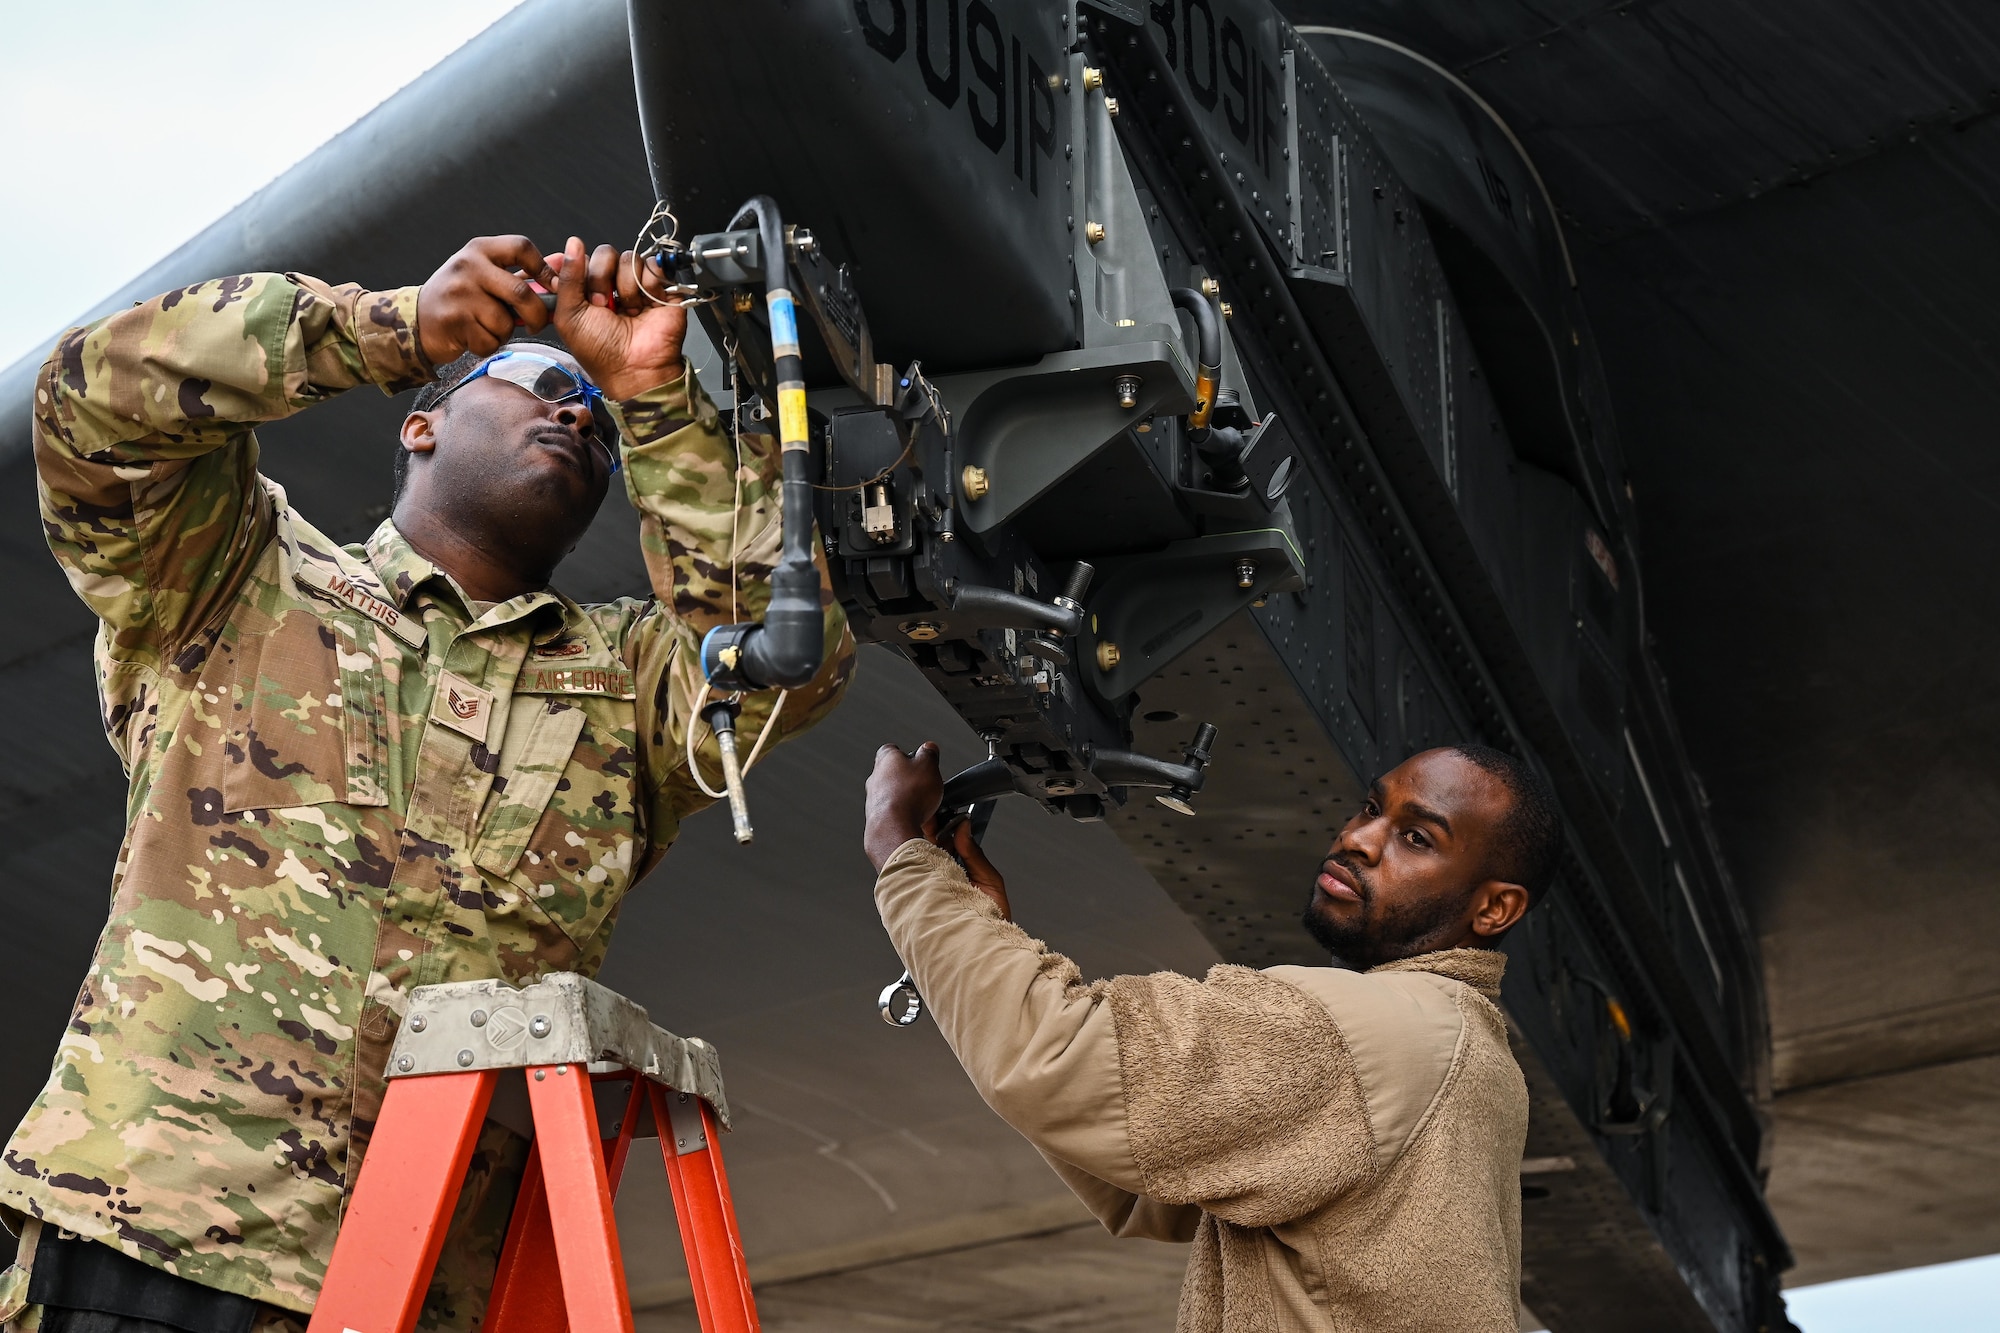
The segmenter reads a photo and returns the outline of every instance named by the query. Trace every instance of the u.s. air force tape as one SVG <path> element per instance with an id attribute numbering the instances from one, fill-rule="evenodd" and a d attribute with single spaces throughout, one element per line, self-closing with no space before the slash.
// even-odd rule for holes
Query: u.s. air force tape
<path id="1" fill-rule="evenodd" d="M 516 694 L 545 694 L 552 693 L 603 696 L 627 700 L 636 699 L 635 674 L 628 670 L 581 667 L 559 668 L 539 668 L 531 666 L 523 671 L 515 687 Z"/>

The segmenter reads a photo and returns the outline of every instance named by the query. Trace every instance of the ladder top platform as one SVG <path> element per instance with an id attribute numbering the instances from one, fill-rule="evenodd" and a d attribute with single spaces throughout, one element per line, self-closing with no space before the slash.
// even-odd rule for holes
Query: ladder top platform
<path id="1" fill-rule="evenodd" d="M 385 1071 L 389 1079 L 485 1070 L 580 1064 L 630 1069 L 661 1085 L 703 1098 L 725 1128 L 730 1124 L 716 1049 L 699 1038 L 681 1038 L 653 1024 L 646 1008 L 587 978 L 573 973 L 552 973 L 520 989 L 496 979 L 427 985 L 413 990 Z"/>

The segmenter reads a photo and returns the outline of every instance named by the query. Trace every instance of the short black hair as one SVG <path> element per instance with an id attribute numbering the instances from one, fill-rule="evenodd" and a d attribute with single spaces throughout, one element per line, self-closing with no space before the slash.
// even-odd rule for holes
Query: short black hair
<path id="1" fill-rule="evenodd" d="M 435 380 L 418 389 L 408 413 L 433 411 L 447 392 L 465 379 L 492 354 L 479 354 L 467 351 L 437 370 Z M 550 326 L 539 333 L 520 328 L 507 343 L 539 343 L 567 353 L 568 349 Z M 393 453 L 394 487 L 392 502 L 400 500 L 408 480 L 410 453 L 399 445 Z"/>
<path id="2" fill-rule="evenodd" d="M 1513 798 L 1513 805 L 1499 832 L 1499 842 L 1490 874 L 1526 888 L 1531 903 L 1540 899 L 1556 874 L 1565 841 L 1560 813 L 1548 784 L 1533 767 L 1513 755 L 1480 744 L 1466 743 L 1445 747 L 1501 781 Z"/>

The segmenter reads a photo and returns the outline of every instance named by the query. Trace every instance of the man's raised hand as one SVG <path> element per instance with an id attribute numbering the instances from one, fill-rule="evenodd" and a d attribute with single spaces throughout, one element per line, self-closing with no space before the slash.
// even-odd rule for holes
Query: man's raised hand
<path id="1" fill-rule="evenodd" d="M 555 272 L 538 247 L 525 236 L 475 237 L 452 256 L 423 284 L 418 297 L 418 333 L 422 352 L 433 367 L 441 367 L 467 351 L 483 356 L 498 349 L 520 324 L 537 331 L 548 324 L 549 314 L 529 280 L 548 286 L 556 280 Z"/>
<path id="2" fill-rule="evenodd" d="M 663 282 L 654 266 L 641 263 L 631 250 L 621 253 L 610 245 L 601 245 L 587 255 L 582 240 L 571 236 L 561 257 L 553 257 L 556 328 L 586 373 L 609 399 L 625 400 L 679 378 L 683 372 L 682 348 L 687 326 L 686 310 L 676 303 L 664 304 Z"/>
<path id="3" fill-rule="evenodd" d="M 863 848 L 878 873 L 898 848 L 914 838 L 926 837 L 934 826 L 943 788 L 936 743 L 926 741 L 911 755 L 906 755 L 895 744 L 886 744 L 877 751 L 874 768 L 866 784 L 866 817 Z"/>

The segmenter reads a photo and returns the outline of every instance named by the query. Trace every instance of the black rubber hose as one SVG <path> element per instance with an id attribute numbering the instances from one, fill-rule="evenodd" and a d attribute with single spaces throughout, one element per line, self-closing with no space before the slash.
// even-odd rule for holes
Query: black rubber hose
<path id="1" fill-rule="evenodd" d="M 732 230 L 747 217 L 756 219 L 763 256 L 767 306 L 771 327 L 782 469 L 781 557 L 770 578 L 772 596 L 761 625 L 724 626 L 710 632 L 702 644 L 702 666 L 711 683 L 730 688 L 795 688 L 812 680 L 823 660 L 825 626 L 820 597 L 821 583 L 812 554 L 813 509 L 807 415 L 795 301 L 787 285 L 789 268 L 783 222 L 774 200 L 760 195 L 746 202 L 730 223 Z"/>
<path id="2" fill-rule="evenodd" d="M 783 223 L 775 201 L 767 196 L 756 196 L 744 204 L 730 224 L 732 230 L 748 216 L 757 221 L 763 255 L 766 298 L 771 321 L 778 416 L 783 457 L 783 526 L 781 563 L 811 563 L 813 511 L 802 363 L 798 340 L 797 305 L 788 285 L 789 267 Z"/>
<path id="3" fill-rule="evenodd" d="M 1198 352 L 1198 371 L 1196 389 L 1196 408 L 1189 416 L 1189 427 L 1197 430 L 1206 428 L 1213 410 L 1220 373 L 1222 352 L 1220 323 L 1213 307 L 1205 296 L 1192 288 L 1175 288 L 1169 293 L 1174 305 L 1194 317 L 1197 330 Z"/>

